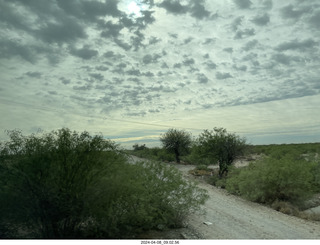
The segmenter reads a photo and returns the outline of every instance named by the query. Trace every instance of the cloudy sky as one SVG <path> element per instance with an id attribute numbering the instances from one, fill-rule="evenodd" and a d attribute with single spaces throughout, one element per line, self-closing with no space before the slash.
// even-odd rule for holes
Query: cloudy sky
<path id="1" fill-rule="evenodd" d="M 319 111 L 320 95 L 320 1 L 314 0 L 115 0 L 0 0 L 0 141 L 7 138 L 5 130 L 20 129 L 26 134 L 35 133 L 40 129 L 46 131 L 67 127 L 73 130 L 82 131 L 86 130 L 93 134 L 99 133 L 124 145 L 143 142 L 150 145 L 159 143 L 158 136 L 171 128 L 185 129 L 196 136 L 205 129 L 221 127 L 245 137 L 253 144 L 320 142 L 320 116 Z"/>

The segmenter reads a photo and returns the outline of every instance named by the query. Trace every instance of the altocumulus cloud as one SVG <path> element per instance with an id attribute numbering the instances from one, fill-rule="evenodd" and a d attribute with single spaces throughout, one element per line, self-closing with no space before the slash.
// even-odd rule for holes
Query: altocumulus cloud
<path id="1" fill-rule="evenodd" d="M 288 140 L 305 141 L 313 139 L 311 129 L 319 129 L 318 105 L 320 93 L 319 78 L 320 6 L 317 0 L 302 1 L 248 0 L 221 1 L 217 0 L 90 0 L 67 1 L 63 0 L 41 1 L 0 0 L 0 71 L 2 75 L 0 94 L 0 112 L 3 117 L 1 128 L 8 129 L 19 128 L 30 133 L 39 127 L 49 130 L 66 126 L 79 130 L 104 133 L 115 139 L 127 134 L 140 140 L 167 130 L 166 126 L 192 129 L 195 134 L 204 129 L 222 126 L 264 142 L 257 132 L 275 136 L 274 132 L 295 132 L 300 129 L 307 137 L 292 133 Z M 269 117 L 260 118 L 261 107 Z M 283 120 L 285 114 L 291 120 Z M 0 138 L 6 138 L 2 131 Z"/>

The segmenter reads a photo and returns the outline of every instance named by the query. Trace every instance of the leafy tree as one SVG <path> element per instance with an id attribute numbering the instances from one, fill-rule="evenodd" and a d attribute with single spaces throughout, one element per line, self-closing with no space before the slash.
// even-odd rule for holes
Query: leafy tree
<path id="1" fill-rule="evenodd" d="M 160 140 L 162 144 L 163 148 L 175 154 L 176 162 L 180 164 L 180 157 L 183 153 L 188 152 L 192 142 L 191 135 L 191 134 L 185 131 L 181 130 L 174 129 L 170 129 L 163 135 L 161 135 Z"/>
<path id="2" fill-rule="evenodd" d="M 142 163 L 130 164 L 125 156 L 113 142 L 104 140 L 101 135 L 91 136 L 86 132 L 81 133 L 73 132 L 68 129 L 63 129 L 42 135 L 23 136 L 20 131 L 9 131 L 10 140 L 0 144 L 0 238 L 117 238 L 128 237 L 144 230 L 155 228 L 160 224 L 167 226 L 178 226 L 183 218 L 192 210 L 199 208 L 207 198 L 205 191 L 186 181 L 177 170 L 164 165 L 151 163 Z"/>
<path id="3" fill-rule="evenodd" d="M 133 145 L 134 151 L 138 151 L 142 150 L 147 149 L 146 145 L 145 144 L 141 145 L 140 145 L 136 143 Z"/>
<path id="4" fill-rule="evenodd" d="M 238 156 L 242 154 L 246 146 L 246 142 L 245 138 L 241 138 L 235 134 L 229 133 L 223 128 L 214 128 L 214 131 L 205 130 L 198 138 L 197 145 L 198 143 L 198 150 L 200 154 L 211 159 L 213 161 L 219 163 L 219 176 L 222 177 L 224 173 L 228 173 L 229 167 Z"/>
<path id="5" fill-rule="evenodd" d="M 23 226 L 35 231 L 41 238 L 61 238 L 76 237 L 80 223 L 84 221 L 87 217 L 85 205 L 85 199 L 88 194 L 87 188 L 108 171 L 116 162 L 124 162 L 125 158 L 119 154 L 116 145 L 109 141 L 104 140 L 101 136 L 90 136 L 87 131 L 79 134 L 68 129 L 63 129 L 40 136 L 32 135 L 28 137 L 24 136 L 18 131 L 7 132 L 11 140 L 1 145 L 0 149 L 1 183 L 0 191 L 1 199 L 6 198 L 8 202 L 6 206 L 7 208 L 6 222 Z"/>

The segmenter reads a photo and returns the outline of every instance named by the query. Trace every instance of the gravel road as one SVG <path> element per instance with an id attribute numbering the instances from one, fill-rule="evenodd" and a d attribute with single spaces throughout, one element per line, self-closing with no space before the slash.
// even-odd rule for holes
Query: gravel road
<path id="1" fill-rule="evenodd" d="M 320 222 L 307 221 L 296 217 L 283 214 L 260 204 L 250 202 L 236 196 L 228 194 L 225 190 L 219 189 L 200 180 L 199 187 L 208 190 L 209 198 L 203 207 L 205 211 L 203 215 L 195 214 L 190 216 L 187 221 L 190 234 L 197 234 L 196 238 L 205 239 L 320 239 Z M 187 172 L 195 167 L 192 165 L 170 164 L 180 170 L 187 179 L 194 179 L 194 177 Z M 184 231 L 188 240 L 188 231 Z M 134 161 L 142 160 L 134 157 Z"/>
<path id="2" fill-rule="evenodd" d="M 259 204 L 250 202 L 236 196 L 228 194 L 225 190 L 220 189 L 200 181 L 199 187 L 207 190 L 209 195 L 209 200 L 205 203 L 204 208 L 206 212 L 204 215 L 193 215 L 189 217 L 188 224 L 191 228 L 201 235 L 203 239 L 320 239 L 320 222 L 314 222 L 305 220 L 284 214 Z M 172 164 L 180 170 L 186 177 L 191 178 L 187 172 L 195 167 L 191 165 L 184 165 Z M 210 222 L 209 225 L 203 223 Z"/>

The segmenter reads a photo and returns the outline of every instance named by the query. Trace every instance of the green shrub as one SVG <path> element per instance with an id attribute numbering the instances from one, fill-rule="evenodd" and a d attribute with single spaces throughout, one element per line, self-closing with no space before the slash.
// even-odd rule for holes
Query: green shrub
<path id="1" fill-rule="evenodd" d="M 225 177 L 221 177 L 217 174 L 212 175 L 208 180 L 208 183 L 217 187 L 223 188 L 223 190 L 226 186 L 226 184 L 227 178 Z"/>
<path id="2" fill-rule="evenodd" d="M 315 187 L 318 192 L 320 191 L 320 162 L 318 161 L 316 161 L 311 164 L 313 165 L 312 168 L 313 179 L 314 185 Z"/>
<path id="3" fill-rule="evenodd" d="M 143 158 L 150 160 L 157 161 L 161 161 L 170 162 L 175 161 L 175 157 L 174 154 L 167 152 L 165 149 L 157 147 L 153 147 L 155 148 L 145 148 L 140 150 L 136 150 L 129 153 L 131 154 L 138 157 Z"/>
<path id="4" fill-rule="evenodd" d="M 250 163 L 249 166 L 240 170 L 233 170 L 227 181 L 226 188 L 232 193 L 238 194 L 252 201 L 263 203 L 268 203 L 270 204 L 277 200 L 282 201 L 297 202 L 302 200 L 311 195 L 314 190 L 313 185 L 313 176 L 311 172 L 312 164 L 302 160 L 297 160 L 287 156 L 280 159 L 276 158 L 276 159 L 269 157 L 257 162 Z"/>
<path id="5" fill-rule="evenodd" d="M 16 131 L 9 132 L 10 141 L 0 144 L 0 236 L 12 238 L 116 238 L 129 237 L 141 231 L 154 228 L 161 224 L 165 226 L 178 226 L 188 213 L 199 208 L 207 198 L 205 191 L 184 180 L 177 170 L 158 163 L 143 163 L 129 164 L 125 156 L 114 143 L 104 140 L 102 136 L 90 136 L 86 131 L 81 134 L 65 129 L 40 136 L 32 135 L 27 137 Z"/>

